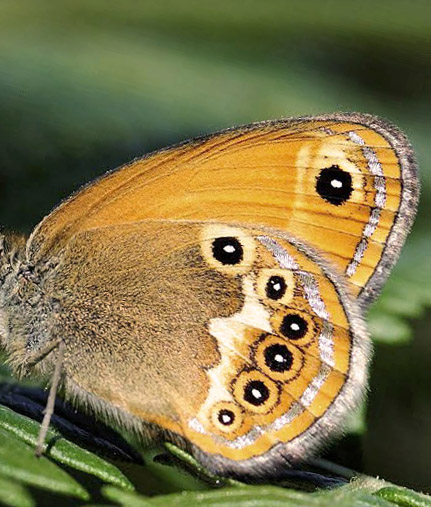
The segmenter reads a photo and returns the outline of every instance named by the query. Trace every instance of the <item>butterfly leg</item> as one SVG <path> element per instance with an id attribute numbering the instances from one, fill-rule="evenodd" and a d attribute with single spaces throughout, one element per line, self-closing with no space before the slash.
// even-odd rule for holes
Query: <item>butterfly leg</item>
<path id="1" fill-rule="evenodd" d="M 51 341 L 44 347 L 36 352 L 30 360 L 26 364 L 25 369 L 28 371 L 32 369 L 35 365 L 41 361 L 46 357 L 62 343 L 62 339 L 58 338 L 58 339 Z"/>
<path id="2" fill-rule="evenodd" d="M 48 398 L 46 406 L 44 411 L 44 415 L 38 437 L 35 453 L 36 457 L 40 457 L 43 453 L 44 449 L 44 445 L 50 422 L 52 416 L 54 412 L 54 408 L 56 395 L 61 376 L 61 371 L 63 363 L 65 345 L 64 341 L 59 340 L 58 343 L 47 352 L 44 357 L 51 352 L 54 348 L 58 346 L 58 352 Z"/>

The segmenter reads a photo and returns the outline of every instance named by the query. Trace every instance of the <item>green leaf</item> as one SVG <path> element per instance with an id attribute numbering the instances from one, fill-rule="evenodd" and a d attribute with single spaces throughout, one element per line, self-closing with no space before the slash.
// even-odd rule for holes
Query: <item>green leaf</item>
<path id="1" fill-rule="evenodd" d="M 10 432 L 0 429 L 0 474 L 25 483 L 30 485 L 64 494 L 87 500 L 89 499 L 89 494 L 77 481 L 59 467 L 54 464 L 47 457 L 36 458 L 34 454 L 34 449 L 13 436 Z"/>
<path id="2" fill-rule="evenodd" d="M 106 498 L 126 507 L 140 507 L 159 506 L 182 507 L 205 506 L 232 507 L 325 507 L 332 505 L 339 507 L 366 507 L 370 506 L 393 507 L 391 503 L 381 498 L 374 496 L 370 488 L 353 487 L 349 485 L 335 490 L 313 493 L 306 493 L 275 486 L 244 486 L 240 488 L 225 488 L 202 492 L 186 492 L 149 498 L 128 493 L 112 487 L 105 487 L 102 492 Z"/>
<path id="3" fill-rule="evenodd" d="M 208 488 L 208 483 L 205 483 L 194 474 L 189 473 L 184 468 L 172 467 L 173 463 L 165 459 L 166 453 L 157 448 L 157 452 L 148 450 L 144 454 L 145 467 L 139 467 L 139 489 L 146 492 L 150 496 L 172 493 L 188 490 L 199 491 L 204 490 Z"/>
<path id="4" fill-rule="evenodd" d="M 102 493 L 107 499 L 117 503 L 119 505 L 130 507 L 149 507 L 154 506 L 153 502 L 148 498 L 138 494 L 129 492 L 116 488 L 112 486 L 107 486 L 102 489 Z M 180 493 L 181 496 L 184 493 Z M 177 495 L 171 495 L 175 497 Z"/>
<path id="5" fill-rule="evenodd" d="M 374 494 L 379 497 L 394 503 L 399 506 L 406 507 L 431 507 L 431 497 L 427 495 L 420 494 L 405 488 L 391 487 L 383 488 Z"/>
<path id="6" fill-rule="evenodd" d="M 406 321 L 394 314 L 390 314 L 376 311 L 371 311 L 369 317 L 369 330 L 374 340 L 381 343 L 391 344 L 395 344 L 397 345 L 409 342 L 412 337 L 412 330 L 410 325 Z"/>
<path id="7" fill-rule="evenodd" d="M 0 476 L 0 504 L 9 506 L 10 507 L 33 507 L 35 504 L 35 502 L 29 493 L 23 485 L 8 478 Z"/>
<path id="8" fill-rule="evenodd" d="M 241 487 L 230 487 L 220 488 L 204 491 L 190 491 L 152 497 L 143 496 L 136 493 L 124 491 L 112 486 L 107 486 L 101 489 L 103 496 L 121 506 L 130 507 L 168 506 L 173 507 L 212 506 L 227 507 L 279 507 L 284 506 L 297 507 L 326 507 L 332 505 L 339 507 L 394 507 L 394 504 L 409 507 L 430 507 L 429 498 L 404 488 L 398 488 L 385 481 L 365 476 L 361 476 L 344 486 L 328 490 L 321 490 L 314 493 L 308 493 L 274 485 L 249 485 L 241 484 Z"/>
<path id="9" fill-rule="evenodd" d="M 431 306 L 431 266 L 429 260 L 429 253 L 431 249 L 431 238 L 429 234 L 425 235 L 418 232 L 410 238 L 410 239 L 399 261 L 385 287 L 382 294 L 376 303 L 371 309 L 368 315 L 369 329 L 374 341 L 389 344 L 403 344 L 413 339 L 412 326 L 412 320 L 421 316 L 425 310 Z"/>
<path id="10" fill-rule="evenodd" d="M 131 483 L 117 467 L 90 452 L 63 438 L 60 434 L 53 430 L 49 430 L 47 438 L 47 456 L 63 464 L 92 475 L 98 477 L 104 481 L 127 489 L 132 489 L 135 487 Z M 0 406 L 0 427 L 9 432 L 21 440 L 34 447 L 36 446 L 37 439 L 40 427 L 38 423 L 29 418 L 16 413 L 8 408 Z"/>
<path id="11" fill-rule="evenodd" d="M 202 481 L 214 487 L 227 486 L 241 486 L 244 484 L 234 479 L 226 478 L 222 478 L 211 473 L 207 470 L 190 454 L 171 443 L 166 442 L 164 445 L 170 454 L 177 459 L 172 463 L 178 466 L 183 467 Z"/>

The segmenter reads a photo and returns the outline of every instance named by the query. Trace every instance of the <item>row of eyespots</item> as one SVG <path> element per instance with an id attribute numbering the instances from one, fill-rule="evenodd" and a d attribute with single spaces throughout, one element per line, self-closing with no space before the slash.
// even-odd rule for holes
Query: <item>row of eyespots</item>
<path id="1" fill-rule="evenodd" d="M 258 293 L 263 296 L 271 300 L 286 304 L 290 303 L 293 298 L 295 283 L 292 271 L 284 269 L 263 269 L 258 277 L 257 286 Z M 239 240 L 234 237 L 220 237 L 213 240 L 212 247 L 212 252 L 215 259 L 224 265 L 235 265 L 242 261 L 244 253 L 243 248 Z M 284 317 L 279 329 L 280 333 L 287 338 L 291 340 L 298 340 L 304 338 L 310 330 L 306 319 L 299 313 L 289 313 Z"/>
<path id="2" fill-rule="evenodd" d="M 272 335 L 267 335 L 256 348 L 254 355 L 255 362 L 260 369 L 276 381 L 288 381 L 298 375 L 304 360 L 302 353 L 297 347 L 289 347 Z M 270 411 L 279 400 L 280 385 L 256 370 L 242 372 L 234 384 L 234 395 L 241 405 L 258 413 L 264 413 Z M 316 180 L 316 190 L 320 197 L 336 207 L 349 200 L 353 190 L 351 175 L 335 165 L 321 170 Z M 244 250 L 240 241 L 233 236 L 215 238 L 211 248 L 214 259 L 224 266 L 233 266 L 241 263 L 244 258 Z M 302 345 L 304 340 L 311 338 L 307 334 L 314 334 L 316 330 L 301 313 L 291 312 L 283 316 L 279 329 L 281 335 Z M 244 418 L 243 408 L 232 402 L 224 402 L 224 406 L 219 408 L 212 412 L 215 416 L 214 423 L 223 431 L 234 431 L 241 426 Z M 273 274 L 267 278 L 264 288 L 264 295 L 270 300 L 282 302 L 288 291 L 288 299 L 292 299 L 294 286 L 293 277 L 286 281 L 287 272 L 284 270 L 282 274 Z"/>
<path id="3" fill-rule="evenodd" d="M 289 299 L 293 298 L 294 280 L 292 272 L 288 270 L 282 270 L 266 269 L 261 271 L 264 279 L 265 293 L 266 297 L 277 302 L 284 297 L 288 288 L 291 295 Z M 215 259 L 224 265 L 234 265 L 240 263 L 243 258 L 243 248 L 239 240 L 234 237 L 220 237 L 213 240 L 212 247 L 212 252 Z M 281 334 L 287 338 L 293 340 L 297 340 L 302 338 L 307 334 L 309 327 L 305 318 L 297 313 L 289 313 L 284 318 L 280 327 Z M 258 280 L 258 289 L 262 285 L 262 281 Z M 278 274 L 270 274 L 275 272 Z"/>
<path id="4" fill-rule="evenodd" d="M 315 332 L 312 319 L 307 323 L 306 316 L 301 312 L 291 311 L 283 316 L 279 329 L 280 335 L 284 336 L 287 340 L 272 334 L 265 334 L 261 336 L 253 348 L 252 359 L 256 369 L 242 371 L 232 384 L 234 397 L 238 404 L 232 403 L 229 408 L 225 407 L 218 409 L 216 417 L 216 426 L 223 432 L 233 432 L 240 428 L 244 417 L 243 409 L 258 414 L 268 414 L 279 402 L 282 383 L 291 381 L 299 375 L 305 360 L 301 347 L 293 346 L 293 343 L 301 345 L 308 342 L 311 337 L 306 335 Z M 293 341 L 291 346 L 288 342 Z"/>
<path id="5" fill-rule="evenodd" d="M 268 412 L 278 403 L 281 387 L 277 381 L 287 381 L 298 375 L 303 363 L 302 351 L 295 347 L 290 349 L 282 340 L 272 335 L 263 335 L 255 348 L 254 361 L 259 370 L 243 370 L 233 383 L 233 394 L 239 405 L 232 402 L 220 402 L 212 412 L 213 424 L 222 431 L 235 431 L 242 425 L 244 414 L 244 409 L 263 414 Z M 288 294 L 289 300 L 293 297 L 294 281 L 292 272 L 285 270 L 264 269 L 261 274 L 261 286 L 263 282 L 264 291 L 260 290 L 263 296 L 274 301 L 280 301 Z M 211 251 L 215 260 L 225 266 L 233 266 L 242 262 L 244 257 L 244 249 L 239 240 L 233 236 L 226 236 L 214 239 L 211 246 Z M 309 328 L 307 321 L 298 314 L 290 313 L 284 317 L 280 326 L 280 333 L 287 338 L 293 340 L 301 339 L 305 336 Z"/>
<path id="6" fill-rule="evenodd" d="M 257 414 L 265 414 L 271 411 L 279 402 L 283 382 L 290 381 L 299 375 L 304 363 L 304 357 L 302 352 L 299 348 L 290 346 L 274 335 L 267 334 L 262 335 L 254 349 L 253 356 L 254 363 L 258 369 L 243 370 L 232 384 L 234 398 L 239 403 L 225 402 L 221 405 L 217 405 L 213 420 L 218 428 L 224 432 L 237 430 L 242 424 L 244 409 Z"/>

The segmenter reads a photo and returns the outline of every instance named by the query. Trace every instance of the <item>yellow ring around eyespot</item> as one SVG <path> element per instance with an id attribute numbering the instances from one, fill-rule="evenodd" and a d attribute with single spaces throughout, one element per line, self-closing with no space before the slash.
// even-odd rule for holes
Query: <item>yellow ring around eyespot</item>
<path id="1" fill-rule="evenodd" d="M 265 414 L 271 411 L 271 409 L 279 402 L 279 388 L 277 384 L 265 375 L 257 370 L 243 370 L 236 379 L 233 384 L 233 392 L 235 400 L 246 409 L 257 414 Z M 261 402 L 261 404 L 257 404 L 259 400 L 254 404 L 250 402 L 246 399 L 247 393 L 250 389 L 252 391 L 253 382 L 258 382 L 263 383 L 268 392 L 268 397 Z"/>
<path id="2" fill-rule="evenodd" d="M 304 359 L 303 354 L 300 349 L 287 343 L 281 338 L 269 334 L 261 338 L 256 347 L 253 356 L 257 367 L 273 379 L 277 381 L 286 382 L 291 380 L 299 375 L 304 363 Z M 265 350 L 272 345 L 278 345 L 285 346 L 290 354 L 292 359 L 292 363 L 288 370 L 281 372 L 271 369 L 267 364 L 265 358 Z"/>
<path id="3" fill-rule="evenodd" d="M 282 304 L 287 305 L 292 301 L 294 295 L 295 283 L 293 272 L 286 269 L 268 268 L 266 269 L 261 269 L 256 284 L 258 295 L 264 300 L 275 303 L 278 305 Z M 281 298 L 275 300 L 275 299 L 268 298 L 267 291 L 267 285 L 271 277 L 275 276 L 277 276 L 283 279 L 286 285 L 285 292 Z"/>
<path id="4" fill-rule="evenodd" d="M 293 308 L 282 309 L 274 313 L 270 320 L 272 328 L 278 333 L 281 338 L 290 342 L 299 347 L 308 347 L 319 335 L 319 326 L 315 319 L 313 319 L 309 313 Z M 282 333 L 281 329 L 284 318 L 291 315 L 297 315 L 305 321 L 307 325 L 307 330 L 304 336 L 299 338 L 291 338 Z"/>
<path id="5" fill-rule="evenodd" d="M 211 413 L 210 418 L 212 426 L 214 427 L 216 431 L 229 434 L 234 433 L 239 431 L 244 422 L 244 413 L 242 408 L 237 404 L 233 402 L 227 401 L 221 401 L 210 408 Z M 222 411 L 230 411 L 233 415 L 234 419 L 232 423 L 228 425 L 225 425 L 221 423 L 219 418 Z"/>
<path id="6" fill-rule="evenodd" d="M 201 235 L 201 248 L 204 259 L 213 268 L 224 273 L 235 276 L 239 274 L 243 274 L 249 272 L 255 260 L 256 254 L 256 245 L 254 240 L 247 230 L 226 225 L 214 224 L 209 224 L 204 226 Z M 216 238 L 233 237 L 239 241 L 243 250 L 243 258 L 239 263 L 232 265 L 224 264 L 215 259 L 212 248 L 213 242 Z"/>

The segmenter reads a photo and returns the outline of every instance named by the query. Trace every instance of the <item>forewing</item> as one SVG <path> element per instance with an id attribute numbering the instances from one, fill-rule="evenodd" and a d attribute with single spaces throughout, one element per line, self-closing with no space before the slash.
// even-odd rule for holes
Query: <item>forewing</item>
<path id="1" fill-rule="evenodd" d="M 35 263 L 61 249 L 75 234 L 92 228 L 151 219 L 176 219 L 236 222 L 279 229 L 314 247 L 346 274 L 352 293 L 360 296 L 361 303 L 371 301 L 382 285 L 397 257 L 414 217 L 418 194 L 418 185 L 414 161 L 408 141 L 397 129 L 371 116 L 358 114 L 337 114 L 325 116 L 283 120 L 259 123 L 232 129 L 190 141 L 136 160 L 90 184 L 57 208 L 37 227 L 28 244 L 28 256 Z"/>

